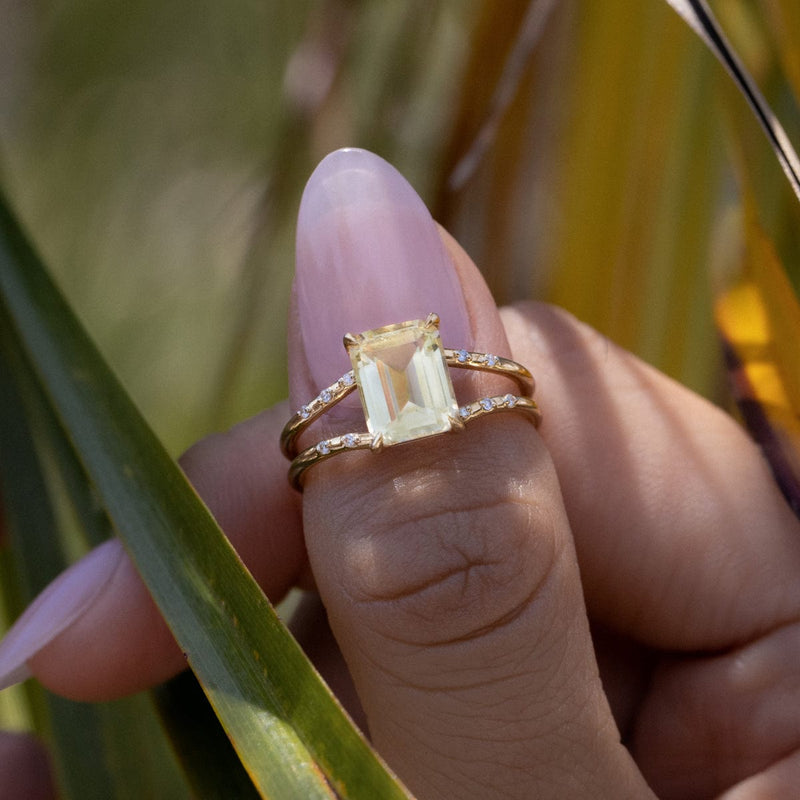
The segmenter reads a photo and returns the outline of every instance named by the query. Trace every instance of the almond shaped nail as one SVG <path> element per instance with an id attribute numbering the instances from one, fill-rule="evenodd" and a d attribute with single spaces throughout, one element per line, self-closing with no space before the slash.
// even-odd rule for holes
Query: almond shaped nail
<path id="1" fill-rule="evenodd" d="M 463 294 L 454 268 L 441 241 L 437 227 L 423 202 L 403 176 L 384 160 L 367 151 L 352 148 L 335 151 L 322 161 L 308 181 L 300 207 L 297 234 L 297 261 L 294 287 L 298 329 L 291 333 L 299 337 L 307 373 L 298 377 L 293 363 L 292 398 L 294 404 L 305 402 L 308 395 L 330 384 L 351 367 L 342 342 L 342 335 L 425 317 L 432 311 L 440 315 L 442 339 L 447 347 L 471 347 L 472 337 Z"/>
<path id="2" fill-rule="evenodd" d="M 90 607 L 109 584 L 126 554 L 119 540 L 112 539 L 97 547 L 65 571 L 40 593 L 9 630 L 0 643 L 0 690 L 26 679 L 31 675 L 26 663 L 38 652 L 72 624 Z"/>

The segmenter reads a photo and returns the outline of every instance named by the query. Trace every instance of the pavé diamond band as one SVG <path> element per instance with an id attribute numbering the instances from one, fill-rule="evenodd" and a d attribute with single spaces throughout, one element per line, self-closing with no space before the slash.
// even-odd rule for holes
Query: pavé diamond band
<path id="1" fill-rule="evenodd" d="M 376 450 L 372 433 L 347 433 L 324 440 L 304 450 L 292 460 L 288 475 L 290 484 L 298 490 L 302 490 L 301 476 L 312 466 L 343 451 L 365 449 Z M 460 428 L 466 422 L 497 411 L 514 409 L 528 413 L 537 426 L 541 417 L 537 404 L 529 397 L 507 394 L 503 396 L 487 397 L 459 408 L 460 425 L 452 425 L 451 430 Z"/>
<path id="2" fill-rule="evenodd" d="M 343 340 L 354 367 L 293 415 L 281 433 L 281 450 L 291 461 L 289 480 L 293 487 L 302 489 L 302 474 L 313 465 L 346 450 L 369 449 L 376 451 L 384 447 L 463 428 L 466 422 L 501 410 L 517 410 L 526 413 L 537 426 L 542 416 L 532 397 L 536 385 L 529 371 L 517 362 L 491 354 L 443 348 L 439 334 L 439 317 L 431 313 L 425 321 L 417 320 L 383 327 L 360 334 L 347 334 Z M 297 454 L 297 438 L 312 422 L 357 388 L 360 394 L 368 432 L 342 434 L 321 441 Z M 457 404 L 448 367 L 487 371 L 514 379 L 522 390 L 523 395 L 511 394 L 483 398 L 465 405 Z"/>

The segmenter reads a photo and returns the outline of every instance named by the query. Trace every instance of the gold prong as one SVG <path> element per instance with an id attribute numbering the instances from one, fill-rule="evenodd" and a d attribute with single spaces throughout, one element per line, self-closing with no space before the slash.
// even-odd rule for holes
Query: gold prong
<path id="1" fill-rule="evenodd" d="M 424 327 L 430 329 L 437 330 L 439 329 L 440 321 L 439 315 L 431 311 L 426 318 L 424 325 Z"/>
<path id="2" fill-rule="evenodd" d="M 359 345 L 364 338 L 358 334 L 346 333 L 343 338 L 343 343 L 348 352 L 351 347 Z"/>
<path id="3" fill-rule="evenodd" d="M 461 431 L 465 429 L 465 425 L 464 420 L 457 415 L 447 415 L 451 425 L 451 430 L 456 432 Z"/>
<path id="4" fill-rule="evenodd" d="M 375 436 L 374 436 L 370 445 L 370 450 L 373 452 L 380 452 L 384 446 L 384 442 L 383 435 L 379 433 Z"/>

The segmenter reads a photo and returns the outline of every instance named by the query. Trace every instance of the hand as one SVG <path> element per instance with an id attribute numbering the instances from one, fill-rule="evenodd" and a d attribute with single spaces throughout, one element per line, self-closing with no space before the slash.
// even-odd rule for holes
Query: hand
<path id="1" fill-rule="evenodd" d="M 269 595 L 275 600 L 305 572 L 304 536 L 309 565 L 378 749 L 419 798 L 702 798 L 723 796 L 728 800 L 794 797 L 800 781 L 800 681 L 795 677 L 800 641 L 800 525 L 781 498 L 757 449 L 732 419 L 555 308 L 527 303 L 498 312 L 478 272 L 455 242 L 435 227 L 417 197 L 388 165 L 361 151 L 341 151 L 326 159 L 308 184 L 298 224 L 298 263 L 290 328 L 291 408 L 297 408 L 347 370 L 340 335 L 438 312 L 446 345 L 511 356 L 533 370 L 544 421 L 539 432 L 514 412 L 473 422 L 461 435 L 440 436 L 383 451 L 345 453 L 308 471 L 303 502 L 288 490 L 276 440 L 290 410 L 284 405 L 197 445 L 182 460 L 185 469 Z M 45 685 L 82 700 L 116 696 L 157 682 L 182 667 L 181 657 L 128 561 L 114 542 L 67 572 L 48 593 L 72 600 L 70 624 L 46 624 L 30 614 L 12 657 L 0 647 L 0 673 L 9 673 L 24 660 Z M 462 372 L 456 388 L 465 401 L 509 390 L 497 376 Z M 363 429 L 361 410 L 342 404 L 316 424 L 316 432 Z M 317 654 L 341 682 L 337 652 L 316 640 Z"/>

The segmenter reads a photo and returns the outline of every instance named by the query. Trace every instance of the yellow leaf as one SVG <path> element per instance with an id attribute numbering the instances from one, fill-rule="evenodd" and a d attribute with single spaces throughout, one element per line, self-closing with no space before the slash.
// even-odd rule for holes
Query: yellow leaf
<path id="1" fill-rule="evenodd" d="M 723 338 L 735 397 L 746 423 L 768 458 L 779 485 L 793 508 L 800 511 L 800 308 L 795 291 L 786 274 L 771 243 L 752 220 L 748 225 L 748 241 L 743 274 L 735 285 L 720 295 L 715 305 L 715 318 Z"/>

